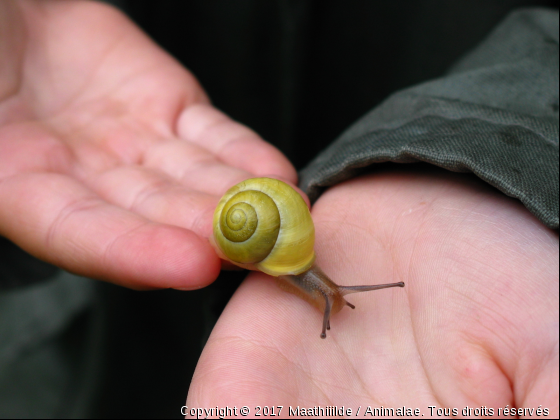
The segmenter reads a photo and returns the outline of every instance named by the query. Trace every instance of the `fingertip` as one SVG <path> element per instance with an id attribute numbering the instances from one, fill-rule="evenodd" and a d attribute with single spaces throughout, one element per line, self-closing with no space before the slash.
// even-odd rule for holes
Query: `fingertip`
<path id="1" fill-rule="evenodd" d="M 184 108 L 177 121 L 177 133 L 179 137 L 195 144 L 207 150 L 227 165 L 244 170 L 256 176 L 263 176 L 267 173 L 283 177 L 293 183 L 297 183 L 297 173 L 292 164 L 282 152 L 270 143 L 262 139 L 258 134 L 248 127 L 235 121 L 219 110 L 210 105 L 198 104 Z"/>
<path id="2" fill-rule="evenodd" d="M 112 248 L 113 255 L 112 260 L 119 263 L 115 273 L 116 283 L 134 289 L 172 288 L 184 290 L 193 290 L 202 288 L 213 282 L 219 274 L 221 265 L 220 260 L 207 241 L 189 230 L 173 226 L 150 224 L 136 231 L 119 244 L 115 244 Z"/>
<path id="3" fill-rule="evenodd" d="M 236 149 L 229 155 L 235 158 L 235 163 L 233 160 L 228 163 L 237 165 L 248 172 L 253 174 L 258 177 L 268 176 L 286 181 L 292 184 L 296 184 L 298 180 L 297 172 L 292 164 L 282 152 L 274 146 L 259 137 L 255 134 L 254 138 L 234 143 L 231 147 Z"/>
<path id="4" fill-rule="evenodd" d="M 252 149 L 250 153 L 247 149 L 247 153 L 243 154 L 251 158 L 247 163 L 247 170 L 259 176 L 265 176 L 278 179 L 293 185 L 297 184 L 298 180 L 298 175 L 296 170 L 292 164 L 284 154 L 277 148 L 259 137 L 258 140 L 258 148 L 254 145 L 247 144 L 246 147 Z"/>
<path id="5" fill-rule="evenodd" d="M 221 261 L 209 243 L 207 239 L 202 238 L 191 231 L 179 228 L 186 237 L 187 242 L 180 240 L 180 244 L 184 247 L 180 252 L 178 264 L 179 269 L 176 276 L 170 277 L 170 281 L 168 287 L 194 290 L 202 288 L 207 286 L 216 280 L 221 270 Z"/>

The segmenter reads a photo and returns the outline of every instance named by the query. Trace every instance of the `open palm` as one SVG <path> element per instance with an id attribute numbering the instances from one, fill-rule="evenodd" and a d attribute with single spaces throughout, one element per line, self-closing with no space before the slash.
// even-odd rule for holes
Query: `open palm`
<path id="1" fill-rule="evenodd" d="M 295 182 L 296 172 L 283 155 L 247 128 L 231 120 L 213 107 L 194 77 L 151 41 L 118 11 L 97 2 L 7 2 L 0 4 L 0 50 L 2 54 L 0 92 L 0 233 L 33 255 L 81 275 L 108 280 L 134 288 L 173 287 L 186 289 L 202 287 L 215 279 L 220 269 L 220 261 L 206 239 L 211 233 L 211 215 L 219 197 L 233 184 L 248 177 L 269 174 Z"/>
<path id="2" fill-rule="evenodd" d="M 365 414 L 366 407 L 417 407 L 424 416 L 437 415 L 428 407 L 457 408 L 460 416 L 462 408 L 492 408 L 497 416 L 499 407 L 547 408 L 553 416 L 558 414 L 558 235 L 546 228 L 518 203 L 474 179 L 441 171 L 429 173 L 399 170 L 359 178 L 334 187 L 321 197 L 311 212 L 316 223 L 318 264 L 340 285 L 371 284 L 404 281 L 407 287 L 376 291 L 348 296 L 357 309 L 346 308 L 332 318 L 330 332 L 325 340 L 319 339 L 323 315 L 305 302 L 278 289 L 270 277 L 252 273 L 230 301 L 212 333 L 195 372 L 187 402 L 188 407 L 248 406 L 254 416 L 256 406 L 284 406 L 282 415 L 288 416 L 288 407 L 343 406 Z"/>

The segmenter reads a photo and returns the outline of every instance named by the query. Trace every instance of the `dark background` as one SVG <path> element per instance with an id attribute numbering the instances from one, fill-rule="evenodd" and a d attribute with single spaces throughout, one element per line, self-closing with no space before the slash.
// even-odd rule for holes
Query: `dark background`
<path id="1" fill-rule="evenodd" d="M 531 6 L 557 6 L 557 1 L 495 0 L 427 0 L 355 1 L 347 2 L 326 0 L 262 1 L 255 0 L 164 2 L 125 1 L 118 2 L 132 19 L 142 27 L 152 38 L 196 75 L 216 106 L 237 120 L 256 130 L 263 138 L 279 147 L 299 170 L 354 121 L 395 91 L 442 75 L 451 64 L 474 47 L 514 8 Z"/>
<path id="2" fill-rule="evenodd" d="M 529 6 L 559 7 L 557 1 L 491 0 L 360 1 L 215 0 L 165 1 L 114 0 L 110 2 L 123 10 L 159 44 L 195 74 L 217 107 L 254 130 L 285 153 L 299 171 L 354 121 L 395 91 L 442 75 L 453 62 L 473 48 L 514 8 Z M 104 307 L 106 331 L 103 354 L 104 359 L 100 391 L 95 406 L 95 415 L 105 418 L 122 417 L 151 418 L 179 417 L 197 360 L 215 321 L 245 273 L 224 273 L 211 287 L 195 292 L 162 291 L 136 292 L 107 284 L 99 284 L 99 293 Z M 12 267 L 26 271 L 31 280 L 52 274 L 55 269 L 30 258 L 4 241 L 0 247 L 16 254 L 11 261 L 22 261 Z"/>

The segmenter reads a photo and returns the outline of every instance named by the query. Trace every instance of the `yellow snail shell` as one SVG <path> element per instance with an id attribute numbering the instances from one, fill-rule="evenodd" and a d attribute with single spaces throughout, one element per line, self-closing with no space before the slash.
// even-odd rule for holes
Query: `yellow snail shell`
<path id="1" fill-rule="evenodd" d="M 315 260 L 314 245 L 315 230 L 309 210 L 304 200 L 292 187 L 281 181 L 269 178 L 253 178 L 242 182 L 229 189 L 220 201 L 215 211 L 213 220 L 214 242 L 225 257 L 238 266 L 252 270 L 257 270 L 273 276 L 296 275 L 310 269 Z"/>

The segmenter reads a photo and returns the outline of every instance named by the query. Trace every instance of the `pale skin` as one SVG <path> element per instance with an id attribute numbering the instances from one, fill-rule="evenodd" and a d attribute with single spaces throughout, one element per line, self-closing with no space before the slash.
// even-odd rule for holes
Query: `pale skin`
<path id="1" fill-rule="evenodd" d="M 0 1 L 0 197 L 0 234 L 35 256 L 73 272 L 137 289 L 158 288 L 197 289 L 214 281 L 220 270 L 220 260 L 207 241 L 211 231 L 211 216 L 220 197 L 231 185 L 250 177 L 268 175 L 296 182 L 296 172 L 288 160 L 277 150 L 248 128 L 230 119 L 213 106 L 193 75 L 157 46 L 123 15 L 111 7 L 94 2 Z"/>
<path id="2" fill-rule="evenodd" d="M 357 309 L 346 308 L 332 318 L 327 340 L 319 339 L 322 314 L 305 302 L 278 289 L 269 277 L 252 273 L 236 293 L 212 333 L 193 378 L 187 404 L 192 407 L 278 405 L 343 405 L 354 408 L 371 405 L 419 407 L 427 417 L 429 404 L 441 407 L 548 407 L 551 416 L 558 416 L 558 235 L 541 224 L 520 203 L 467 176 L 441 171 L 415 171 L 402 167 L 359 178 L 329 189 L 311 211 L 316 224 L 318 264 L 340 285 L 405 282 L 406 288 L 382 290 L 348 296 Z M 118 11 L 97 3 L 0 1 L 0 234 L 35 256 L 76 273 L 137 289 L 162 288 L 195 289 L 214 281 L 222 264 L 210 244 L 212 212 L 220 196 L 232 185 L 251 176 L 274 176 L 296 183 L 296 172 L 283 155 L 253 132 L 214 108 L 193 75 L 168 56 Z"/>
<path id="3" fill-rule="evenodd" d="M 516 200 L 507 197 L 473 177 L 430 169 L 412 170 L 401 167 L 352 180 L 329 189 L 314 206 L 312 213 L 316 226 L 318 264 L 336 282 L 343 285 L 406 282 L 406 287 L 368 292 L 347 296 L 357 309 L 345 308 L 331 318 L 331 329 L 324 341 L 319 336 L 323 314 L 298 298 L 279 289 L 269 276 L 252 273 L 232 298 L 218 322 L 200 358 L 187 398 L 188 407 L 249 406 L 255 415 L 255 406 L 284 406 L 305 407 L 338 405 L 353 408 L 372 406 L 420 408 L 425 417 L 431 415 L 429 406 L 456 408 L 488 406 L 497 417 L 499 407 L 548 408 L 551 416 L 558 416 L 558 235 L 541 224 Z"/>

